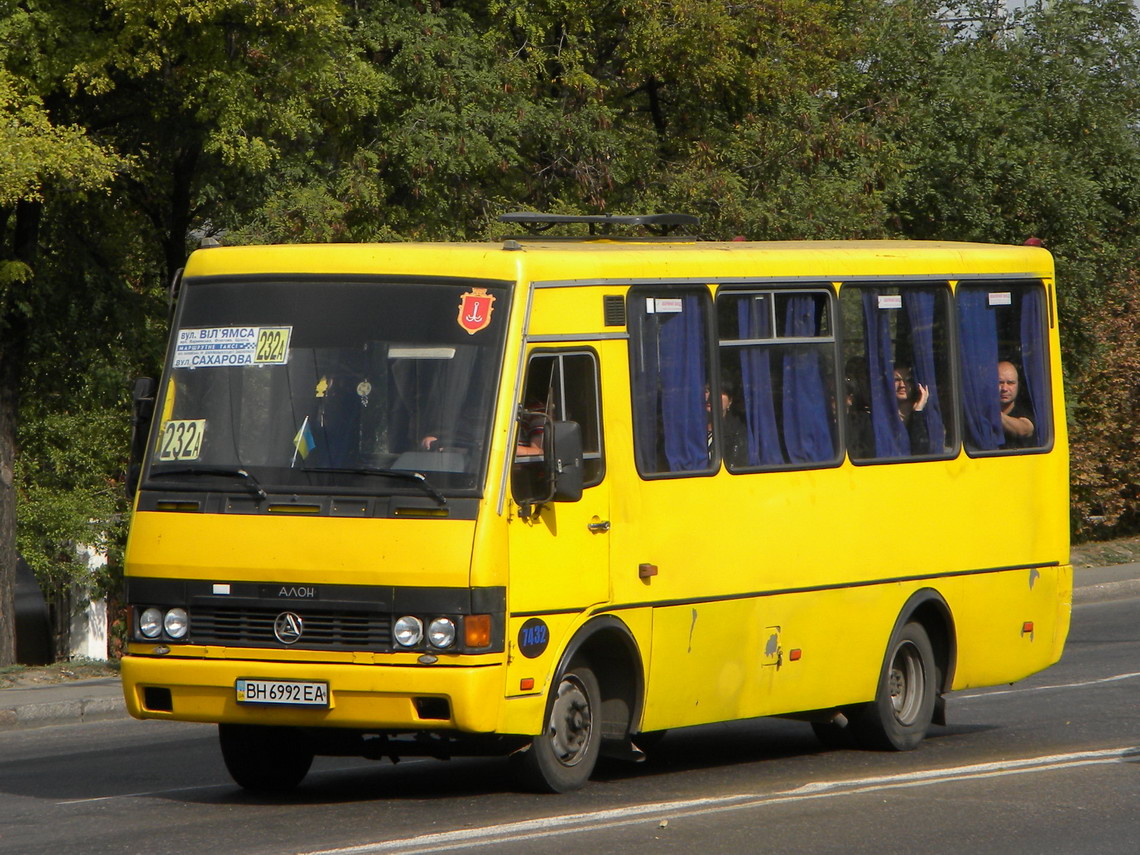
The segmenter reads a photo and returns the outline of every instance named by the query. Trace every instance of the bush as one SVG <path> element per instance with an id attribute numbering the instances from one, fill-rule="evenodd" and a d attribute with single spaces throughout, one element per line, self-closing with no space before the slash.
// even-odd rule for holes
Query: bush
<path id="1" fill-rule="evenodd" d="M 1140 422 L 1140 273 L 1130 270 L 1121 282 L 1108 288 L 1085 322 L 1097 349 L 1081 367 L 1072 384 L 1074 395 L 1070 441 L 1072 498 L 1072 531 L 1075 541 L 1104 539 L 1140 533 L 1140 435 L 1135 428 Z"/>

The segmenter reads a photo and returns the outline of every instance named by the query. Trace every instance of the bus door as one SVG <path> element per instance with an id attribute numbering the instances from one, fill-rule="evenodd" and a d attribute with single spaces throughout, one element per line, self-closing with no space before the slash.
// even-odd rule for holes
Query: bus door
<path id="1" fill-rule="evenodd" d="M 592 349 L 583 347 L 534 351 L 530 354 L 522 387 L 511 480 L 513 509 L 510 527 L 510 580 L 508 608 L 512 615 L 528 615 L 540 620 L 559 612 L 564 618 L 554 618 L 555 624 L 609 598 L 609 491 L 605 479 L 600 407 L 598 354 Z M 583 451 L 583 492 L 579 501 L 552 501 L 531 506 L 517 499 L 541 493 L 542 456 L 553 422 L 574 421 L 580 428 Z"/>

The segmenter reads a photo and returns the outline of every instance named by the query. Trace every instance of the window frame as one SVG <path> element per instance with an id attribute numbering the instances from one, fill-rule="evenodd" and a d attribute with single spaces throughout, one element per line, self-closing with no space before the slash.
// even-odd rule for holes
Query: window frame
<path id="1" fill-rule="evenodd" d="M 698 299 L 703 316 L 701 327 L 704 337 L 704 354 L 706 362 L 704 385 L 713 389 L 714 372 L 718 369 L 716 349 L 714 345 L 716 333 L 715 306 L 707 284 L 691 282 L 667 282 L 631 285 L 626 294 L 626 309 L 628 341 L 628 363 L 634 464 L 641 480 L 655 480 L 712 476 L 720 470 L 720 459 L 715 443 L 705 467 L 697 469 L 662 470 L 658 469 L 647 471 L 642 464 L 643 450 L 641 420 L 644 416 L 638 402 L 641 391 L 638 380 L 638 349 L 643 343 L 640 316 L 646 313 L 634 311 L 634 301 L 642 298 L 673 299 L 692 296 Z M 652 452 L 654 459 L 660 460 L 656 445 Z M 658 415 L 654 412 L 655 428 Z"/>
<path id="2" fill-rule="evenodd" d="M 959 396 L 960 446 L 969 458 L 976 459 L 1034 454 L 1048 454 L 1054 449 L 1056 441 L 1056 424 L 1052 372 L 1053 350 L 1050 340 L 1053 312 L 1050 287 L 1042 277 L 1013 277 L 1009 278 L 979 277 L 958 279 L 954 284 L 955 309 L 954 314 L 956 365 L 956 382 L 962 391 Z M 1036 291 L 1039 296 L 1041 322 L 1036 330 L 1040 337 L 1041 373 L 1040 380 L 1044 394 L 1044 400 L 1040 411 L 1045 417 L 1048 433 L 1045 443 L 1025 447 L 984 449 L 975 447 L 968 440 L 966 396 L 964 390 L 967 366 L 962 344 L 961 292 L 966 289 L 988 290 L 992 293 L 996 292 L 1020 290 L 1024 292 Z M 1025 382 L 1024 359 L 1019 361 L 1019 381 L 1024 388 Z M 999 362 L 1009 355 L 1002 352 L 999 337 L 997 356 Z M 1025 343 L 1022 339 L 1018 347 L 1024 349 Z M 1020 313 L 1017 322 L 1022 323 Z"/>
<path id="3" fill-rule="evenodd" d="M 855 466 L 872 466 L 889 464 L 952 460 L 960 454 L 962 447 L 962 401 L 958 355 L 957 297 L 952 280 L 946 277 L 925 278 L 852 279 L 839 282 L 839 304 L 840 366 L 846 376 L 847 361 L 860 354 L 848 353 L 849 343 L 855 339 L 845 321 L 843 294 L 848 290 L 858 292 L 861 303 L 863 291 L 893 289 L 903 298 L 908 291 L 933 291 L 941 293 L 941 301 L 936 297 L 934 321 L 937 326 L 939 303 L 944 308 L 944 316 L 941 320 L 945 338 L 940 373 L 936 349 L 934 353 L 935 377 L 939 384 L 939 404 L 945 434 L 950 437 L 950 442 L 944 442 L 942 451 L 923 454 L 854 456 L 852 450 L 850 418 L 844 418 L 843 446 L 846 458 Z M 858 340 L 866 341 L 865 317 L 861 315 Z M 891 337 L 893 351 L 899 338 Z M 905 311 L 905 298 L 899 309 Z"/>
<path id="4" fill-rule="evenodd" d="M 590 359 L 592 366 L 594 431 L 597 438 L 597 451 L 588 450 L 586 443 L 589 432 L 581 422 L 575 419 L 582 428 L 584 470 L 588 472 L 587 461 L 598 461 L 597 470 L 593 476 L 584 478 L 583 488 L 596 486 L 604 481 L 607 470 L 605 448 L 605 420 L 602 413 L 601 360 L 596 350 L 592 347 L 582 345 L 562 347 L 541 347 L 533 349 L 527 355 L 520 390 L 521 400 L 517 402 L 517 407 L 525 407 L 526 389 L 530 379 L 533 363 L 540 358 L 557 360 L 559 381 L 558 385 L 559 393 L 553 421 L 565 420 L 567 409 L 565 358 L 585 356 Z M 516 416 L 512 433 L 511 458 L 514 463 L 519 437 L 520 423 Z"/>
<path id="5" fill-rule="evenodd" d="M 803 345 L 818 346 L 824 351 L 822 363 L 830 368 L 831 388 L 824 388 L 824 395 L 834 398 L 840 393 L 838 379 L 841 375 L 839 316 L 836 290 L 830 281 L 806 282 L 785 282 L 774 281 L 759 283 L 727 283 L 718 288 L 715 296 L 716 348 L 718 387 L 724 375 L 723 350 L 737 350 L 742 354 L 753 348 L 771 347 L 778 354 L 789 352 L 790 348 Z M 772 299 L 769 306 L 770 336 L 758 338 L 726 338 L 721 335 L 720 314 L 722 300 L 735 302 L 735 297 L 768 296 Z M 827 334 L 812 336 L 795 336 L 782 332 L 779 313 L 781 299 L 797 295 L 823 296 L 825 303 Z M 832 452 L 829 457 L 806 461 L 785 460 L 780 463 L 765 463 L 738 465 L 724 461 L 726 470 L 733 475 L 777 471 L 801 471 L 834 468 L 842 464 L 844 453 L 841 419 L 836 416 L 830 422 Z M 718 411 L 714 420 L 714 433 L 721 428 L 714 444 L 719 450 L 724 434 Z M 785 432 L 782 423 L 777 429 L 781 457 L 786 457 Z M 744 398 L 744 383 L 741 377 L 740 397 Z M 830 357 L 825 356 L 829 346 Z"/>

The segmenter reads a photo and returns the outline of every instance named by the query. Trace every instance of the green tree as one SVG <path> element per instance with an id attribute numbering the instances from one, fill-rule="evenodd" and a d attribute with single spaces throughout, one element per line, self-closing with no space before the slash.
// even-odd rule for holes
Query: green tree
<path id="1" fill-rule="evenodd" d="M 768 237 L 881 235 L 884 216 L 880 161 L 889 153 L 869 137 L 855 109 L 836 95 L 862 40 L 854 25 L 879 4 L 760 0 L 732 5 L 695 0 L 665 4 L 653 2 L 521 2 L 418 4 L 391 0 L 354 6 L 346 17 L 367 58 L 384 72 L 388 87 L 375 107 L 310 149 L 310 160 L 292 159 L 292 172 L 278 174 L 268 203 L 230 233 L 237 240 L 482 237 L 500 232 L 493 218 L 504 209 L 520 207 L 552 211 L 621 211 L 675 207 L 704 215 L 708 235 Z"/>
<path id="2" fill-rule="evenodd" d="M 39 24 L 34 10 L 7 4 L 0 8 L 0 665 L 14 661 L 13 583 L 16 563 L 16 429 L 26 354 L 32 341 L 39 303 L 35 279 L 44 198 L 55 192 L 79 194 L 97 191 L 109 185 L 121 162 L 111 150 L 91 139 L 82 126 L 55 120 L 45 102 L 45 94 L 27 72 L 27 57 L 22 50 L 34 38 Z"/>
<path id="3" fill-rule="evenodd" d="M 318 137 L 341 116 L 372 100 L 381 76 L 358 57 L 335 1 L 281 2 L 258 0 L 27 0 L 0 7 L 0 134 L 10 134 L 18 145 L 0 147 L 16 166 L 0 173 L 0 635 L 0 663 L 12 661 L 11 581 L 14 567 L 16 487 L 29 502 L 24 543 L 41 574 L 47 574 L 51 556 L 66 553 L 62 542 L 113 505 L 98 500 L 123 467 L 126 378 L 142 364 L 154 368 L 164 312 L 157 297 L 185 258 L 191 236 L 260 203 L 260 178 L 275 168 L 286 145 Z M 53 462 L 52 443 L 99 451 L 94 457 Z M 21 465 L 15 448 L 18 435 L 40 454 Z M 57 391 L 19 406 L 32 385 Z M 22 413 L 32 419 L 28 432 L 17 428 Z M 63 501 L 67 493 L 88 496 L 88 502 Z"/>
<path id="4" fill-rule="evenodd" d="M 1135 256 L 1140 218 L 1140 138 L 1137 132 L 1137 112 L 1140 107 L 1140 28 L 1134 7 L 1124 0 L 1059 0 L 1029 5 L 1006 15 L 1004 4 L 972 3 L 950 12 L 939 12 L 937 3 L 927 2 L 916 19 L 909 16 L 919 4 L 898 4 L 882 19 L 885 28 L 873 39 L 881 51 L 869 61 L 860 97 L 868 102 L 898 101 L 894 121 L 880 128 L 900 155 L 890 203 L 898 233 L 907 237 L 1017 243 L 1036 235 L 1057 255 L 1061 281 L 1060 297 L 1066 355 L 1075 367 L 1091 347 L 1082 320 L 1108 280 Z"/>
<path id="5" fill-rule="evenodd" d="M 1140 322 L 1140 275 L 1131 270 L 1116 284 L 1106 289 L 1088 322 L 1090 335 L 1100 344 L 1082 366 L 1081 393 L 1074 406 L 1071 445 L 1073 496 L 1073 532 L 1080 539 L 1099 539 L 1108 535 L 1140 531 L 1140 435 L 1135 428 L 1140 422 Z"/>

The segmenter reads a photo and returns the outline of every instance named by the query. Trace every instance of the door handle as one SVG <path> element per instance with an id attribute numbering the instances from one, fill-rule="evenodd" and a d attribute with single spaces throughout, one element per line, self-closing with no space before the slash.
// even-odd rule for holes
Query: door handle
<path id="1" fill-rule="evenodd" d="M 595 521 L 588 522 L 588 529 L 593 533 L 604 533 L 609 531 L 611 526 L 610 521 L 606 520 L 604 521 L 595 519 Z"/>

